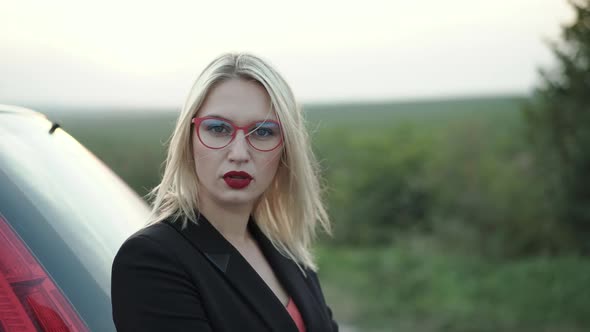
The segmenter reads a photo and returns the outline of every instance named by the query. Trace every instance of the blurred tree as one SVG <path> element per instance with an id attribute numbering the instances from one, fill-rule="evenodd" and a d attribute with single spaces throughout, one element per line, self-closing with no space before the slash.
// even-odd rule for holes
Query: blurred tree
<path id="1" fill-rule="evenodd" d="M 551 48 L 557 59 L 557 67 L 549 70 L 540 70 L 542 82 L 536 90 L 534 99 L 525 109 L 525 115 L 529 125 L 529 132 L 537 154 L 537 160 L 543 163 L 542 172 L 545 180 L 553 180 L 548 182 L 548 203 L 556 204 L 557 216 L 574 232 L 578 247 L 586 254 L 590 254 L 590 0 L 571 1 L 571 5 L 577 14 L 574 22 L 562 28 L 562 41 L 550 43 Z"/>

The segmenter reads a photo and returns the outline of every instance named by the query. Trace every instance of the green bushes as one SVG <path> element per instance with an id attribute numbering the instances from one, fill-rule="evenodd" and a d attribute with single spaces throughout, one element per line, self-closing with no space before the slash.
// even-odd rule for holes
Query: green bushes
<path id="1" fill-rule="evenodd" d="M 438 106 L 447 111 L 439 113 L 427 107 L 419 110 L 401 107 L 388 113 L 383 110 L 361 111 L 346 113 L 335 122 L 327 122 L 327 113 L 335 111 L 309 110 L 310 118 L 324 119 L 314 138 L 316 150 L 321 159 L 328 190 L 328 199 L 331 215 L 335 222 L 336 235 L 333 243 L 369 246 L 390 244 L 407 235 L 418 233 L 432 236 L 449 250 L 476 252 L 489 257 L 510 257 L 563 252 L 571 249 L 571 231 L 556 220 L 552 211 L 554 207 L 544 196 L 545 181 L 535 177 L 537 164 L 525 140 L 520 109 L 523 99 L 498 99 L 486 107 L 473 101 L 458 102 L 454 101 L 441 102 Z M 458 105 L 455 109 L 445 104 Z"/>
<path id="2" fill-rule="evenodd" d="M 587 286 L 590 267 L 584 258 L 569 256 L 549 258 L 543 257 L 497 262 L 489 262 L 467 254 L 450 254 L 431 249 L 417 250 L 405 245 L 383 248 L 323 248 L 319 252 L 321 270 L 319 274 L 324 282 L 327 296 L 339 319 L 364 326 L 368 330 L 372 327 L 380 331 L 468 331 L 472 332 L 507 331 L 585 331 L 590 324 L 590 318 L 587 314 L 590 292 Z M 354 301 L 337 301 L 344 297 L 343 293 Z"/>
<path id="3" fill-rule="evenodd" d="M 336 223 L 338 242 L 345 243 L 373 245 L 389 243 L 393 240 L 396 230 L 403 229 L 425 230 L 431 206 L 432 193 L 424 178 L 427 159 L 432 145 L 415 132 L 415 128 L 410 126 L 400 126 L 367 134 L 365 131 L 356 132 L 339 128 L 325 130 L 321 134 L 318 145 L 319 155 L 325 158 L 326 175 L 330 212 Z"/>

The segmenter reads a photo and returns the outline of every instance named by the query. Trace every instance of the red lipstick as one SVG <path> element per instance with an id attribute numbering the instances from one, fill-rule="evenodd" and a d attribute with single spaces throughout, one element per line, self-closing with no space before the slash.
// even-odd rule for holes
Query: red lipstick
<path id="1" fill-rule="evenodd" d="M 224 174 L 223 178 L 228 186 L 234 189 L 240 189 L 244 188 L 249 185 L 252 180 L 252 176 L 246 172 L 240 171 L 231 171 Z"/>

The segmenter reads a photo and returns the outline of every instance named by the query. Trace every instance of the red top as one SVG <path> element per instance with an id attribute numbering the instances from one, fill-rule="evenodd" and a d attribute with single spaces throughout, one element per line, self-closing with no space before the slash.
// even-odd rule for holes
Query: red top
<path id="1" fill-rule="evenodd" d="M 304 323 L 301 315 L 294 301 L 292 301 L 292 298 L 289 298 L 286 308 L 296 325 L 299 331 L 300 332 L 304 332 L 306 331 Z"/>

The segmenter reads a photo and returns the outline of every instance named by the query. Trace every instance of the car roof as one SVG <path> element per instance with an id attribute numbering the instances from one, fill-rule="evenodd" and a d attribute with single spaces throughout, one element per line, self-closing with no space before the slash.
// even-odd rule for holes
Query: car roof
<path id="1" fill-rule="evenodd" d="M 0 104 L 0 115 L 5 114 L 13 114 L 31 116 L 40 116 L 44 118 L 46 118 L 46 116 L 42 113 L 33 110 L 28 108 L 17 106 Z"/>

